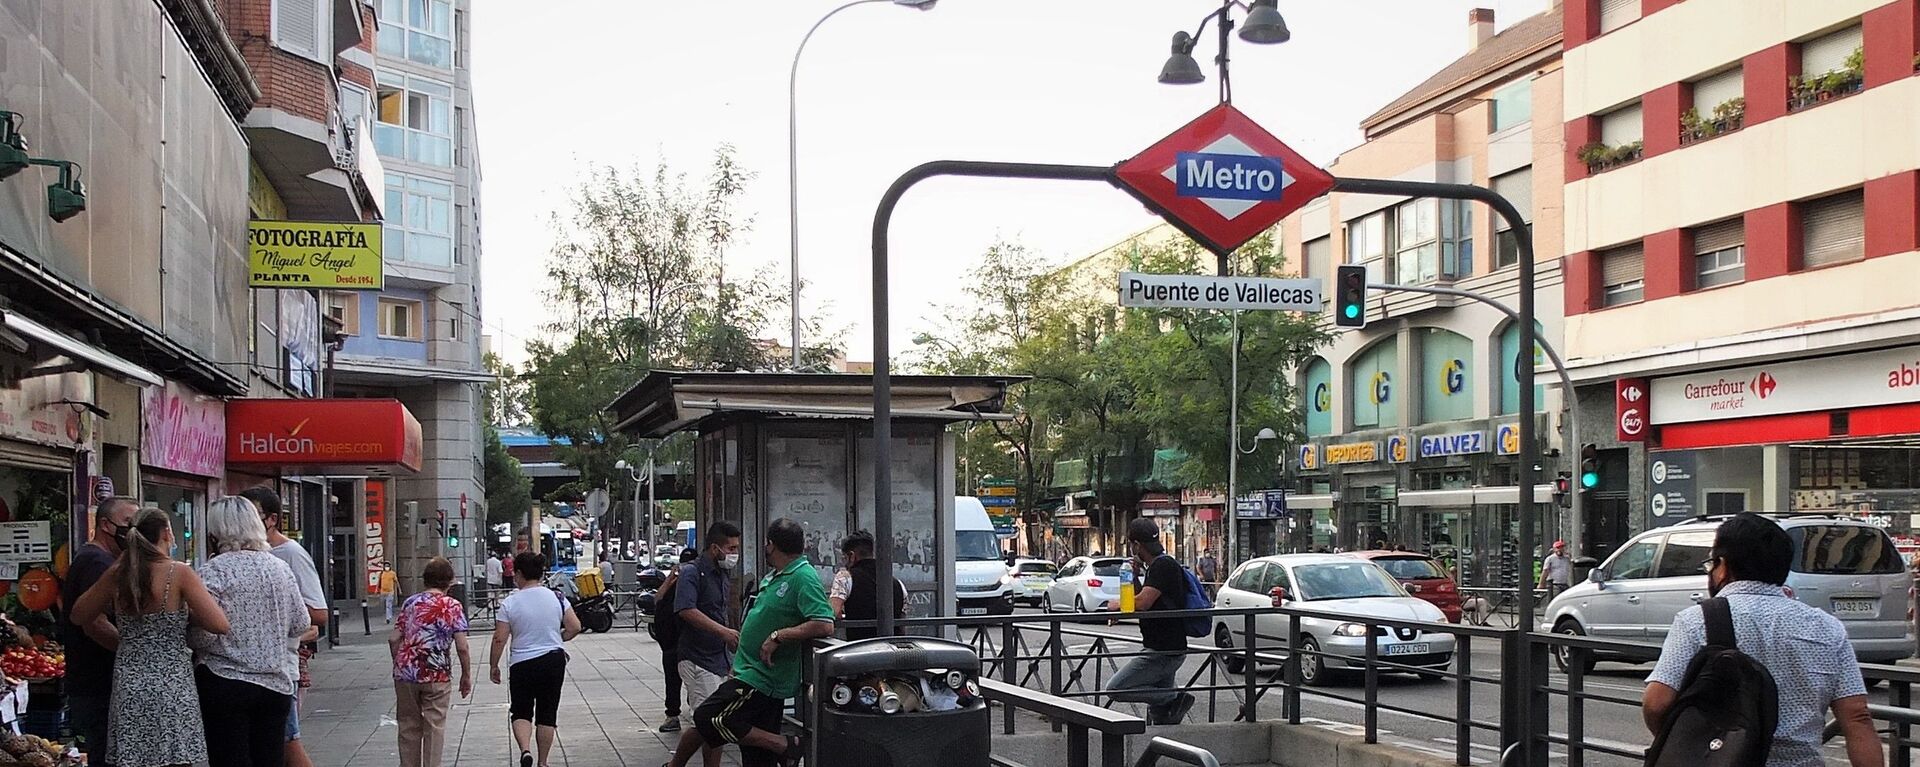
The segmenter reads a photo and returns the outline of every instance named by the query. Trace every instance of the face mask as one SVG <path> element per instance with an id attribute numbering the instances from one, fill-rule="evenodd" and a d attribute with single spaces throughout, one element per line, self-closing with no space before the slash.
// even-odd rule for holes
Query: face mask
<path id="1" fill-rule="evenodd" d="M 741 555 L 736 552 L 731 554 L 726 554 L 717 562 L 723 569 L 730 570 L 737 569 L 739 564 Z"/>

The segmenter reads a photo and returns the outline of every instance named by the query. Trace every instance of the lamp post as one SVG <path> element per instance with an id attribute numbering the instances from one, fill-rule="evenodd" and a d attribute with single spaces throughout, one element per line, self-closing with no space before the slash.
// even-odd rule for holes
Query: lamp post
<path id="1" fill-rule="evenodd" d="M 812 25 L 796 49 L 790 69 L 789 88 L 789 182 L 790 204 L 790 294 L 791 332 L 791 365 L 796 371 L 801 366 L 801 319 L 799 303 L 800 288 L 797 171 L 797 74 L 801 56 L 814 33 L 829 19 L 848 8 L 866 4 L 885 3 L 921 10 L 931 10 L 938 0 L 854 0 L 832 9 Z"/>
<path id="2" fill-rule="evenodd" d="M 624 459 L 617 461 L 615 469 L 627 471 L 634 484 L 633 505 L 634 509 L 632 518 L 635 524 L 634 534 L 640 538 L 635 543 L 643 543 L 644 548 L 640 548 L 636 551 L 637 569 L 643 569 L 651 563 L 652 553 L 651 521 L 654 503 L 656 473 L 653 455 L 649 452 L 645 466 L 647 497 L 644 516 L 640 504 L 640 488 L 641 472 Z"/>

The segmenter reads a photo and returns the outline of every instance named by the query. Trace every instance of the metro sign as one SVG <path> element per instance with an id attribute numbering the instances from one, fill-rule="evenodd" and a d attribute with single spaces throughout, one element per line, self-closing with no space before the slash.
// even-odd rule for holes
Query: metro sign
<path id="1" fill-rule="evenodd" d="M 1114 169 L 1121 186 L 1158 214 L 1216 254 L 1226 255 L 1273 226 L 1287 215 L 1332 189 L 1333 176 L 1300 156 L 1230 104 L 1221 104 Z"/>

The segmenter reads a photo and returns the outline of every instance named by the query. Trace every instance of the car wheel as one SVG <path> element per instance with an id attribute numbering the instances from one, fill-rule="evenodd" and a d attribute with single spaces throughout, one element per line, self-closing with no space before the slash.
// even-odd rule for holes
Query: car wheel
<path id="1" fill-rule="evenodd" d="M 1052 601 L 1050 597 L 1045 597 L 1040 600 L 1038 605 L 1043 613 L 1050 614 L 1054 613 L 1055 609 Z"/>
<path id="2" fill-rule="evenodd" d="M 1241 674 L 1246 672 L 1246 658 L 1233 654 L 1222 655 L 1222 666 L 1227 673 L 1234 674 Z M 1234 650 L 1234 645 L 1231 632 L 1224 624 L 1216 627 L 1215 634 L 1216 646 L 1223 650 Z"/>
<path id="3" fill-rule="evenodd" d="M 1087 612 L 1084 600 L 1083 595 L 1075 595 L 1074 608 L 1075 612 L 1083 613 Z"/>
<path id="4" fill-rule="evenodd" d="M 1562 674 L 1570 674 L 1574 654 L 1572 649 L 1563 645 L 1554 652 L 1555 663 Z M 1555 625 L 1555 633 L 1568 636 L 1585 636 L 1585 632 L 1576 620 L 1570 619 L 1564 619 Z M 1595 663 L 1590 652 L 1585 654 L 1585 659 L 1579 664 L 1581 673 L 1585 674 L 1592 671 Z"/>
<path id="5" fill-rule="evenodd" d="M 1302 636 L 1299 645 L 1302 655 L 1299 665 L 1301 681 L 1308 686 L 1324 686 L 1328 681 L 1328 673 L 1324 657 L 1319 654 L 1320 647 L 1312 636 Z"/>

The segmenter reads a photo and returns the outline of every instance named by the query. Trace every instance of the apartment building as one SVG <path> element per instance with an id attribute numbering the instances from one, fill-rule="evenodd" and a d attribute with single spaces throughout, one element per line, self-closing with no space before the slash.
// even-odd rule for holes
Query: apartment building
<path id="1" fill-rule="evenodd" d="M 1285 549 L 1362 548 L 1399 544 L 1456 562 L 1463 585 L 1514 585 L 1520 492 L 1533 492 L 1540 540 L 1551 541 L 1565 529 L 1548 478 L 1532 488 L 1516 488 L 1519 419 L 1533 416 L 1545 450 L 1564 450 L 1566 421 L 1548 372 L 1535 389 L 1536 414 L 1520 414 L 1516 369 L 1525 363 L 1551 371 L 1539 353 L 1522 356 L 1518 327 L 1501 312 L 1470 300 L 1402 292 L 1376 292 L 1370 300 L 1365 328 L 1341 332 L 1298 374 L 1308 440 L 1287 458 L 1291 487 Z M 1329 166 L 1335 176 L 1478 184 L 1501 192 L 1528 218 L 1535 248 L 1538 333 L 1550 344 L 1561 339 L 1559 246 L 1562 236 L 1562 16 L 1557 6 L 1498 31 L 1492 10 L 1474 9 L 1466 21 L 1465 54 L 1361 122 L 1365 140 Z M 1284 220 L 1279 233 L 1290 266 L 1303 276 L 1330 280 L 1337 264 L 1365 264 L 1372 282 L 1459 288 L 1514 305 L 1520 293 L 1518 239 L 1510 226 L 1479 205 L 1445 200 L 1338 193 L 1322 198 Z"/>
<path id="2" fill-rule="evenodd" d="M 1616 425 L 1597 430 L 1604 503 L 1623 509 L 1633 531 L 1706 513 L 1767 510 L 1861 514 L 1909 541 L 1920 502 L 1920 272 L 1920 111 L 1920 4 L 1912 0 L 1567 0 L 1564 14 L 1565 346 L 1583 421 Z"/>

